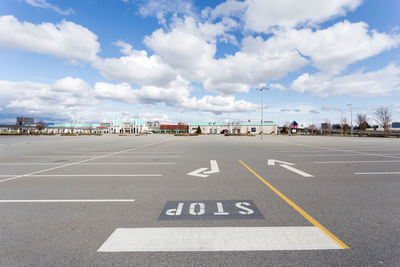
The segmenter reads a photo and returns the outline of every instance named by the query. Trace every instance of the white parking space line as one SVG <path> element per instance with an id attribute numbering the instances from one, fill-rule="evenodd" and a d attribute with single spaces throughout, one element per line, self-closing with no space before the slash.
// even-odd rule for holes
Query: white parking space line
<path id="1" fill-rule="evenodd" d="M 84 202 L 133 202 L 136 200 L 132 199 L 47 199 L 43 199 L 41 200 L 0 200 L 0 203 L 65 203 Z"/>
<path id="2" fill-rule="evenodd" d="M 120 163 L 111 163 L 107 162 L 105 163 L 81 163 L 78 165 L 174 165 L 177 163 L 173 162 L 140 162 Z M 22 162 L 18 163 L 0 163 L 0 165 L 60 165 L 65 163 L 45 163 L 41 162 L 29 163 L 25 163 Z"/>
<path id="3" fill-rule="evenodd" d="M 182 228 L 178 227 L 170 228 L 117 228 L 98 250 L 98 252 L 129 252 L 162 251 L 258 251 L 291 250 L 341 249 L 341 247 L 328 237 L 318 228 L 314 226 L 303 226 L 301 227 L 186 227 Z"/>
<path id="4" fill-rule="evenodd" d="M 335 152 L 345 152 L 357 154 L 364 155 L 368 155 L 380 157 L 392 158 L 396 159 L 400 159 L 400 157 L 398 156 L 392 156 L 383 154 L 369 153 L 365 152 L 357 151 L 359 149 L 349 150 L 352 148 L 346 149 L 340 149 L 328 147 L 323 147 L 315 145 L 308 144 L 288 143 L 284 142 L 274 141 L 274 143 L 276 143 L 293 146 L 301 147 L 305 147 L 315 149 L 322 149 Z M 351 140 L 354 141 L 356 140 Z M 349 154 L 344 154 L 347 155 Z"/>
<path id="5" fill-rule="evenodd" d="M 131 151 L 123 153 L 126 154 L 181 154 L 185 152 L 169 151 L 160 151 L 156 152 L 152 151 L 150 152 L 136 151 L 130 152 Z"/>
<path id="6" fill-rule="evenodd" d="M 396 175 L 400 174 L 400 172 L 364 172 L 362 173 L 355 173 L 353 174 L 360 175 Z"/>
<path id="7" fill-rule="evenodd" d="M 396 163 L 400 162 L 400 160 L 391 160 L 371 161 L 367 160 L 365 161 L 317 161 L 312 163 L 317 164 L 338 164 L 355 163 Z"/>
<path id="8" fill-rule="evenodd" d="M 297 155 L 290 155 L 288 156 L 297 157 L 323 157 L 327 156 L 325 157 L 336 156 L 360 156 L 360 154 L 301 154 Z"/>
<path id="9" fill-rule="evenodd" d="M 280 166 L 287 169 L 304 177 L 315 177 L 312 175 L 307 173 L 293 167 L 288 165 L 280 164 Z"/>
<path id="10" fill-rule="evenodd" d="M 93 174 L 75 174 L 49 175 L 43 175 L 41 174 L 37 175 L 31 174 L 33 175 L 24 175 L 24 177 L 161 177 L 164 175 L 160 174 L 97 174 L 99 175 Z M 9 177 L 12 175 L 0 175 L 0 177 Z"/>
<path id="11" fill-rule="evenodd" d="M 117 152 L 115 152 L 87 159 L 81 160 L 76 162 L 70 163 L 64 164 L 66 165 L 57 166 L 34 172 L 23 175 L 19 175 L 9 178 L 1 180 L 0 179 L 0 183 L 12 180 L 18 179 L 23 177 L 40 173 L 52 170 L 61 168 L 78 164 L 86 162 L 93 160 L 107 157 L 128 151 L 134 150 L 137 148 L 131 148 L 129 149 L 124 150 Z M 165 141 L 161 141 L 154 143 L 149 144 L 138 147 L 139 148 L 141 148 L 159 144 L 170 142 L 169 140 Z"/>
<path id="12" fill-rule="evenodd" d="M 44 158 L 48 157 L 57 158 L 76 158 L 93 157 L 93 155 L 73 155 L 75 156 L 67 155 L 63 156 L 59 155 L 34 155 L 32 156 L 23 156 L 21 157 L 30 158 Z M 162 158 L 178 158 L 183 156 L 178 156 L 170 155 L 172 156 L 166 155 L 152 155 L 154 156 L 146 155 L 128 155 L 124 156 L 106 156 L 109 158 L 135 158 L 139 157 Z M 118 153 L 123 153 L 121 152 L 115 152 Z"/>

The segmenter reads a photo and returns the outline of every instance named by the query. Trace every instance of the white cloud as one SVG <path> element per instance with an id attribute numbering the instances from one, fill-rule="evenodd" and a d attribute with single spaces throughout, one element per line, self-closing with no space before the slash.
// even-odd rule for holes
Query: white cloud
<path id="1" fill-rule="evenodd" d="M 166 32 L 162 29 L 159 29 L 153 32 L 151 36 L 147 36 L 144 41 L 145 44 L 159 55 L 171 66 L 186 72 L 186 76 L 195 79 L 202 75 L 202 70 L 206 67 L 210 65 L 211 61 L 214 56 L 216 51 L 215 36 L 224 32 L 220 29 L 216 33 L 216 29 L 208 31 L 203 29 L 203 33 L 200 32 L 196 22 L 193 18 L 187 18 L 183 21 L 179 21 L 171 31 Z M 211 32 L 212 36 L 206 35 Z"/>
<path id="2" fill-rule="evenodd" d="M 64 59 L 74 59 L 84 61 L 93 61 L 97 58 L 97 54 L 101 47 L 97 41 L 97 36 L 86 28 L 80 25 L 63 20 L 60 24 L 44 23 L 36 25 L 28 22 L 21 22 L 11 15 L 0 16 L 0 45 L 13 48 L 39 53 L 52 55 Z"/>
<path id="3" fill-rule="evenodd" d="M 215 19 L 221 17 L 232 17 L 230 16 L 238 17 L 242 17 L 247 7 L 247 3 L 235 0 L 226 0 L 228 1 L 222 3 L 218 5 L 214 8 L 206 7 L 202 12 L 202 16 L 206 18 Z"/>
<path id="4" fill-rule="evenodd" d="M 115 43 L 121 48 L 121 52 L 125 55 L 118 58 L 112 58 L 98 59 L 92 65 L 99 70 L 101 74 L 107 78 L 107 79 L 120 81 L 142 85 L 147 85 L 151 84 L 158 85 L 162 85 L 167 83 L 176 78 L 176 73 L 168 64 L 164 63 L 158 55 L 148 56 L 146 51 L 141 51 L 133 49 L 131 45 L 121 41 Z"/>
<path id="5" fill-rule="evenodd" d="M 391 64 L 386 67 L 377 71 L 365 72 L 359 72 L 352 74 L 339 77 L 337 76 L 331 76 L 320 73 L 312 75 L 305 73 L 298 77 L 289 88 L 302 93 L 309 93 L 313 95 L 327 97 L 327 96 L 342 95 L 349 95 L 361 97 L 387 96 L 393 94 L 391 93 L 400 91 L 400 69 L 398 65 Z"/>
<path id="6" fill-rule="evenodd" d="M 134 89 L 129 86 L 129 84 L 111 84 L 102 82 L 95 84 L 94 96 L 103 99 L 109 99 L 127 103 L 155 104 L 160 103 L 164 103 L 179 110 L 190 110 L 212 112 L 216 114 L 224 112 L 242 112 L 253 111 L 257 109 L 259 105 L 242 100 L 237 100 L 232 96 L 214 96 L 206 95 L 200 98 L 190 97 L 190 87 L 188 82 L 178 78 L 178 80 L 171 82 L 168 87 L 144 86 L 139 89 Z"/>
<path id="7" fill-rule="evenodd" d="M 274 36 L 264 41 L 259 37 L 248 37 L 243 40 L 243 51 L 250 53 L 259 53 L 262 51 L 291 51 L 295 50 L 300 52 L 304 56 L 310 57 L 314 66 L 326 72 L 337 73 L 345 69 L 350 64 L 370 57 L 397 46 L 400 41 L 399 35 L 392 35 L 384 33 L 379 33 L 374 30 L 369 32 L 368 26 L 365 22 L 353 23 L 343 21 L 325 29 L 314 31 L 310 29 L 306 29 L 298 30 L 294 29 L 276 32 Z"/>
<path id="8" fill-rule="evenodd" d="M 61 9 L 57 6 L 47 2 L 47 0 L 25 0 L 29 5 L 40 8 L 49 9 L 54 11 L 60 14 L 65 15 L 70 15 L 75 13 L 75 11 L 73 9 L 69 8 L 67 10 L 63 10 Z"/>
<path id="9" fill-rule="evenodd" d="M 268 33 L 276 27 L 291 28 L 303 25 L 315 25 L 337 16 L 345 15 L 348 11 L 352 11 L 358 7 L 362 2 L 362 0 L 340 0 L 332 1 L 310 0 L 298 0 L 294 1 L 290 0 L 282 0 L 278 1 L 272 0 L 246 0 L 247 8 L 245 15 L 245 28 L 257 32 L 264 32 Z"/>
<path id="10" fill-rule="evenodd" d="M 209 23 L 198 23 L 192 18 L 186 18 L 185 20 L 175 24 L 175 26 L 171 31 L 167 32 L 161 29 L 154 31 L 152 35 L 145 38 L 145 44 L 159 55 L 166 63 L 179 71 L 180 75 L 191 81 L 201 82 L 206 90 L 229 95 L 238 92 L 247 92 L 250 87 L 270 79 L 276 79 L 284 76 L 290 71 L 296 70 L 304 66 L 308 61 L 299 54 L 295 48 L 285 49 L 276 48 L 260 49 L 254 52 L 254 49 L 247 49 L 248 42 L 244 42 L 242 52 L 238 52 L 233 55 L 228 55 L 223 58 L 217 59 L 215 58 L 217 38 L 225 35 L 226 31 L 231 27 L 220 22 L 214 25 Z"/>
<path id="11" fill-rule="evenodd" d="M 142 2 L 139 9 L 139 13 L 144 16 L 156 16 L 160 24 L 167 26 L 167 15 L 175 15 L 173 16 L 182 15 L 189 16 L 193 17 L 195 14 L 193 10 L 194 8 L 191 0 L 145 0 L 144 3 Z"/>
<path id="12" fill-rule="evenodd" d="M 97 82 L 94 87 L 94 92 L 95 96 L 101 99 L 108 99 L 122 102 L 131 103 L 135 102 L 137 98 L 136 97 L 135 93 L 131 86 L 127 83 L 116 84 L 112 84 L 103 82 Z"/>
<path id="13" fill-rule="evenodd" d="M 27 81 L 21 82 L 0 81 L 0 105 L 4 107 L 4 113 L 34 114 L 44 116 L 56 118 L 83 118 L 86 114 L 94 109 L 100 103 L 92 95 L 89 85 L 82 79 L 67 77 L 56 81 L 52 84 L 39 83 Z"/>

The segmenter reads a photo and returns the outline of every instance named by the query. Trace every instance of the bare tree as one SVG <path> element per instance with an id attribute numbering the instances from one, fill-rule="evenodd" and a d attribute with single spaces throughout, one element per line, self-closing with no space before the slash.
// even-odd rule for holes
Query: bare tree
<path id="1" fill-rule="evenodd" d="M 329 134 L 330 135 L 332 130 L 332 126 L 329 120 L 330 119 L 326 119 L 324 123 L 321 124 L 321 128 L 325 134 Z"/>
<path id="2" fill-rule="evenodd" d="M 367 118 L 365 114 L 358 114 L 356 120 L 357 118 L 357 123 L 358 123 L 361 134 L 364 134 L 366 129 L 368 125 L 367 121 L 366 117 Z"/>
<path id="3" fill-rule="evenodd" d="M 392 115 L 389 107 L 382 107 L 382 106 L 376 109 L 378 110 L 375 111 L 375 115 L 377 119 L 380 124 L 384 129 L 385 136 L 388 137 L 390 132 L 390 126 Z"/>
<path id="4" fill-rule="evenodd" d="M 40 121 L 36 124 L 36 128 L 41 134 L 42 132 L 45 128 L 44 122 L 42 120 Z"/>
<path id="5" fill-rule="evenodd" d="M 341 123 L 341 127 L 343 131 L 343 134 L 346 135 L 350 129 L 350 127 L 347 121 L 347 118 L 342 118 Z"/>

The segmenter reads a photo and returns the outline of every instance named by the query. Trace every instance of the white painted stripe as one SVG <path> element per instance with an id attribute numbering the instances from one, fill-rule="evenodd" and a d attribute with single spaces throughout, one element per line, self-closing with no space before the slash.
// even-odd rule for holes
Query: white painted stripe
<path id="1" fill-rule="evenodd" d="M 285 168 L 291 171 L 304 177 L 315 177 L 312 175 L 297 169 L 291 166 L 287 165 L 285 165 L 281 164 L 280 166 Z"/>
<path id="2" fill-rule="evenodd" d="M 105 163 L 81 163 L 78 165 L 172 165 L 177 164 L 174 162 L 140 162 L 120 163 L 113 163 L 107 162 Z M 26 163 L 20 162 L 22 163 L 0 163 L 0 165 L 57 165 L 66 164 L 64 163 L 43 163 L 39 162 L 31 163 Z"/>
<path id="3" fill-rule="evenodd" d="M 145 158 L 143 157 L 150 158 L 179 158 L 182 156 L 170 156 L 160 155 L 162 156 L 156 155 L 152 156 L 148 155 L 129 155 L 125 156 L 107 156 L 107 158 L 138 158 L 136 157 Z M 21 157 L 30 158 L 39 158 L 43 157 L 62 158 L 76 158 L 93 157 L 93 155 L 73 155 L 75 156 L 66 155 L 62 156 L 58 155 L 34 155 L 32 156 L 23 156 Z"/>
<path id="4" fill-rule="evenodd" d="M 210 160 L 210 165 L 211 167 L 210 171 L 206 171 L 203 173 L 207 174 L 211 174 L 218 173 L 220 172 L 219 167 L 216 160 Z"/>
<path id="5" fill-rule="evenodd" d="M 52 175 L 48 175 L 40 174 L 36 175 L 32 174 L 33 175 L 22 175 L 25 177 L 160 177 L 164 175 L 160 174 L 97 174 L 99 175 L 93 174 L 72 174 Z M 13 175 L 11 175 L 0 175 L 0 177 L 9 177 Z"/>
<path id="6" fill-rule="evenodd" d="M 365 172 L 363 173 L 355 173 L 353 174 L 360 175 L 395 175 L 400 174 L 400 172 Z"/>
<path id="7" fill-rule="evenodd" d="M 0 203 L 59 203 L 78 202 L 133 202 L 136 200 L 132 199 L 43 199 L 39 200 L 0 200 Z"/>
<path id="8" fill-rule="evenodd" d="M 176 228 L 117 228 L 98 250 L 98 252 L 120 252 L 167 251 L 255 251 L 278 250 L 309 250 L 332 249 L 340 249 L 342 248 L 326 235 L 318 228 L 314 226 L 305 226 L 303 227 L 198 227 Z"/>
<path id="9" fill-rule="evenodd" d="M 395 163 L 400 162 L 399 160 L 390 160 L 386 161 L 320 161 L 314 162 L 312 163 L 319 164 L 336 164 L 353 163 Z"/>
<path id="10" fill-rule="evenodd" d="M 288 156 L 299 157 L 316 157 L 329 156 L 327 157 L 332 156 L 360 156 L 360 154 L 301 154 L 297 155 L 290 155 Z M 370 156 L 374 156 L 376 155 L 372 155 Z"/>
<path id="11" fill-rule="evenodd" d="M 116 152 L 111 153 L 87 159 L 82 160 L 75 162 L 64 164 L 66 165 L 57 166 L 50 168 L 45 169 L 22 175 L 18 175 L 13 177 L 1 180 L 0 179 L 0 183 L 4 182 L 21 178 L 27 176 L 44 172 L 56 169 L 64 168 L 65 167 L 74 165 L 90 161 L 101 158 L 103 158 L 117 154 L 132 150 L 136 148 L 131 148 L 133 149 L 127 149 L 122 151 Z M 160 141 L 158 142 L 149 144 L 141 146 L 137 148 L 136 149 L 151 146 L 167 142 L 168 141 Z"/>

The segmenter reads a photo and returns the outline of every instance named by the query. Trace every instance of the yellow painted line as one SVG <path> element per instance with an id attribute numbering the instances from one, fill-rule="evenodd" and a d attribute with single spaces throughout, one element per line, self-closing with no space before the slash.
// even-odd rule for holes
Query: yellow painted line
<path id="1" fill-rule="evenodd" d="M 245 167 L 252 173 L 267 186 L 275 193 L 280 197 L 305 218 L 312 224 L 317 227 L 321 230 L 330 238 L 335 242 L 342 248 L 345 249 L 349 249 L 350 247 L 348 246 L 317 221 L 283 194 L 277 189 L 259 175 L 243 162 L 244 161 L 239 160 L 240 163 Z"/>

